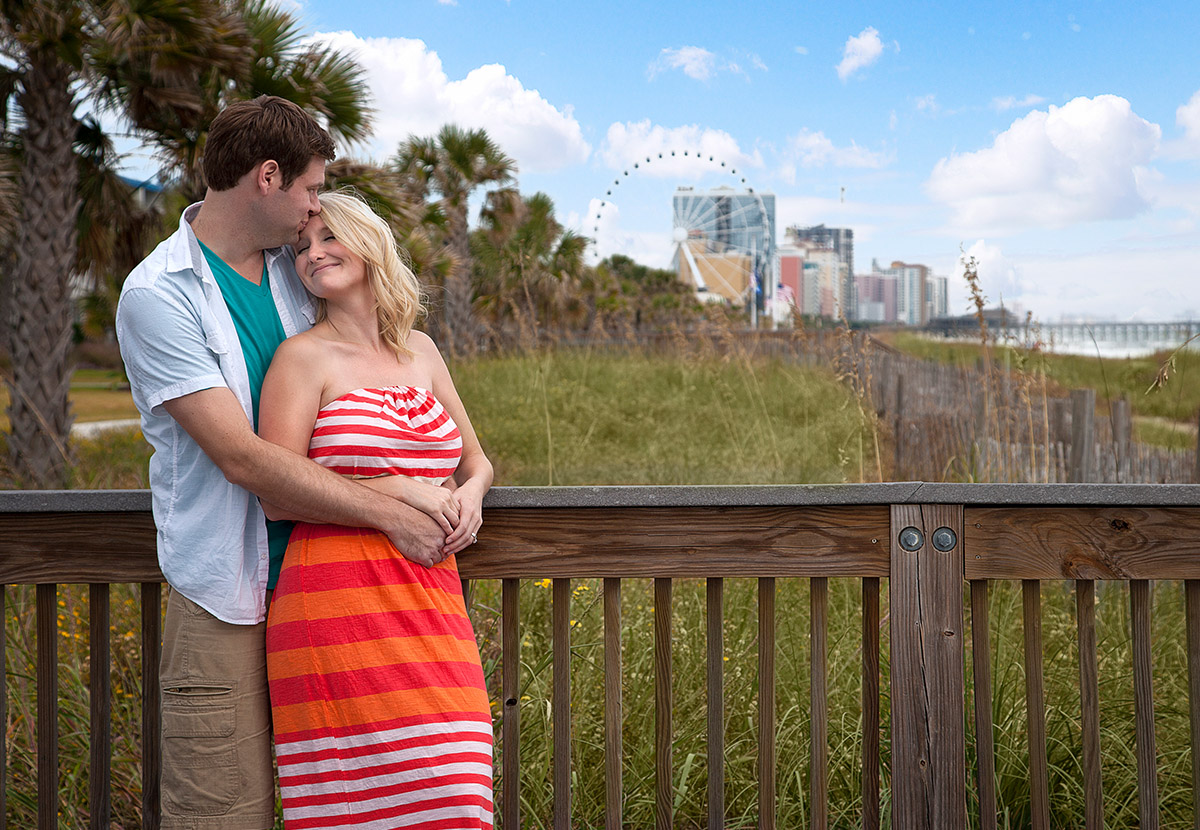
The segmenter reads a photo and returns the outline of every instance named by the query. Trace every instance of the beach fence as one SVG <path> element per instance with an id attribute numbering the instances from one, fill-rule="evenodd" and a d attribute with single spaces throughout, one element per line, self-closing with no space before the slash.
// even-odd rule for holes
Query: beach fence
<path id="1" fill-rule="evenodd" d="M 861 594 L 854 651 L 861 695 L 855 826 L 949 830 L 997 827 L 1014 797 L 997 765 L 997 745 L 1022 745 L 1022 826 L 1049 829 L 1061 794 L 1060 745 L 1048 743 L 1047 714 L 1076 704 L 1047 697 L 1042 587 L 1059 585 L 1076 599 L 1068 659 L 1078 672 L 1077 727 L 1070 732 L 1084 803 L 1069 808 L 1070 826 L 1101 827 L 1107 812 L 1122 826 L 1159 827 L 1163 805 L 1184 803 L 1200 824 L 1200 487 L 1194 485 L 992 485 L 913 482 L 813 487 L 632 487 L 495 489 L 485 501 L 487 532 L 459 561 L 462 578 L 479 583 L 498 580 L 502 597 L 496 792 L 498 827 L 578 827 L 576 783 L 588 774 L 605 791 L 605 812 L 593 824 L 621 829 L 630 809 L 621 760 L 630 747 L 653 744 L 653 822 L 661 830 L 677 825 L 675 718 L 702 709 L 707 726 L 704 789 L 707 828 L 726 827 L 727 714 L 725 629 L 738 610 L 725 604 L 727 581 L 752 579 L 757 585 L 755 811 L 750 827 L 779 827 L 780 765 L 796 766 L 798 747 L 777 738 L 777 694 L 797 681 L 778 671 L 780 634 L 801 627 L 809 643 L 805 817 L 787 826 L 830 827 L 830 781 L 846 777 L 830 760 L 830 580 L 850 580 Z M 159 827 L 160 691 L 155 667 L 161 646 L 161 585 L 148 492 L 0 492 L 0 584 L 36 587 L 36 666 L 5 665 L 0 707 L 8 707 L 15 689 L 31 684 L 36 700 L 36 794 L 0 789 L 0 799 L 31 805 L 30 820 L 6 826 L 57 830 L 62 804 L 59 719 L 57 587 L 64 584 L 89 584 L 91 645 L 88 827 L 108 828 L 113 809 L 111 691 L 107 683 L 109 595 L 113 582 L 141 584 L 142 686 L 140 823 L 149 830 Z M 519 690 L 524 630 L 519 586 L 534 579 L 552 584 L 552 803 L 538 813 L 524 797 L 521 730 L 531 713 Z M 597 740 L 574 733 L 572 682 L 579 670 L 571 624 L 572 584 L 597 579 L 603 586 L 603 735 Z M 1025 718 L 997 723 L 994 672 L 1005 669 L 988 595 L 1004 586 L 1020 586 Z M 681 699 L 674 692 L 677 640 L 674 592 L 696 579 L 706 586 L 704 694 Z M 1110 655 L 1105 631 L 1132 643 L 1123 671 L 1131 680 L 1135 726 L 1129 743 L 1103 740 L 1098 657 Z M 645 734 L 624 734 L 629 679 L 622 673 L 631 648 L 653 649 L 654 727 Z M 653 629 L 648 642 L 622 639 L 623 585 L 653 582 Z M 1155 628 L 1155 583 L 1181 586 L 1187 625 L 1166 632 Z M 779 615 L 776 604 L 782 585 L 805 582 L 810 605 L 805 615 Z M 1155 676 L 1154 656 L 1168 650 L 1185 655 L 1185 671 Z M 594 770 L 580 770 L 571 754 L 581 740 L 602 755 Z M 1123 597 L 1116 620 L 1099 620 L 1097 594 Z M 1127 765 L 1135 784 L 1129 792 L 1112 775 Z M 6 741 L 0 761 L 9 777 L 15 760 Z M 1156 688 L 1168 704 L 1156 715 Z M 1183 739 L 1183 755 L 1164 751 Z"/>
<path id="2" fill-rule="evenodd" d="M 873 413 L 884 439 L 884 480 L 1038 483 L 1200 483 L 1200 452 L 1174 450 L 1135 441 L 1129 401 L 1116 400 L 1098 409 L 1095 390 L 1074 390 L 1067 395 L 1055 391 L 1043 374 L 989 365 L 963 367 L 922 360 L 895 350 L 865 332 L 839 328 L 768 331 L 732 331 L 725 325 L 700 323 L 686 332 L 631 333 L 610 337 L 567 337 L 551 340 L 555 346 L 618 352 L 631 348 L 672 356 L 707 352 L 746 360 L 775 359 L 834 370 L 854 391 L 863 407 Z"/>

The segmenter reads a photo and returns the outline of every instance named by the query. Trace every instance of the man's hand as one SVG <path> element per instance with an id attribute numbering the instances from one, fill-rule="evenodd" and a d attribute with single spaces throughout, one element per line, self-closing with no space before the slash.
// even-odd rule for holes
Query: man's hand
<path id="1" fill-rule="evenodd" d="M 447 558 L 448 554 L 443 553 L 446 535 L 441 526 L 428 514 L 397 501 L 396 508 L 396 519 L 392 527 L 383 530 L 397 550 L 407 559 L 426 568 L 432 567 Z"/>

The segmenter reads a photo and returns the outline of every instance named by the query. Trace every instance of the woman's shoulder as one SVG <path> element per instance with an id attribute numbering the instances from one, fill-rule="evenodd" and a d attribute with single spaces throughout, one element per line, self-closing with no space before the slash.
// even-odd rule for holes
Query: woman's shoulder
<path id="1" fill-rule="evenodd" d="M 407 341 L 407 346 L 414 354 L 424 358 L 436 358 L 440 360 L 440 352 L 435 342 L 426 333 L 413 329 L 409 334 Z"/>
<path id="2" fill-rule="evenodd" d="M 273 363 L 292 364 L 304 364 L 313 365 L 323 363 L 328 354 L 328 349 L 324 348 L 322 339 L 317 331 L 310 329 L 287 338 L 278 347 L 273 358 Z"/>

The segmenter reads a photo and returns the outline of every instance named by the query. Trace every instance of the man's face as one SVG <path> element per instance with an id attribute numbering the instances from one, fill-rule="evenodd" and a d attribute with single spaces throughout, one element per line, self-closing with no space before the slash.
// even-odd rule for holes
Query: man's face
<path id="1" fill-rule="evenodd" d="M 319 213 L 321 208 L 318 195 L 324 183 L 326 160 L 315 155 L 303 173 L 286 189 L 273 183 L 268 196 L 268 212 L 272 226 L 271 233 L 279 235 L 275 245 L 296 244 L 301 231 L 307 223 L 310 217 Z"/>

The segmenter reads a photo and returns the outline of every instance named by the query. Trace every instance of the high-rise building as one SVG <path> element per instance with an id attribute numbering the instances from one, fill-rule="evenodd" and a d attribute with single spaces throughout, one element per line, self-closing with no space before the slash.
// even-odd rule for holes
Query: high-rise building
<path id="1" fill-rule="evenodd" d="M 786 242 L 793 245 L 804 243 L 812 243 L 832 249 L 845 265 L 841 281 L 835 292 L 843 306 L 843 312 L 848 316 L 852 315 L 854 307 L 854 249 L 853 230 L 848 228 L 830 228 L 822 224 L 808 227 L 792 226 L 785 230 Z"/>
<path id="2" fill-rule="evenodd" d="M 927 312 L 926 317 L 927 321 L 948 317 L 948 278 L 944 276 L 930 275 L 928 279 L 927 290 Z"/>
<path id="3" fill-rule="evenodd" d="M 875 271 L 869 274 L 856 275 L 855 280 L 856 311 L 855 319 L 866 322 L 885 323 L 895 323 L 896 316 L 897 281 L 895 277 Z"/>
<path id="4" fill-rule="evenodd" d="M 894 261 L 888 269 L 873 268 L 877 272 L 894 277 L 897 282 L 896 310 L 897 322 L 911 326 L 922 326 L 929 320 L 926 300 L 929 269 L 924 265 Z"/>

